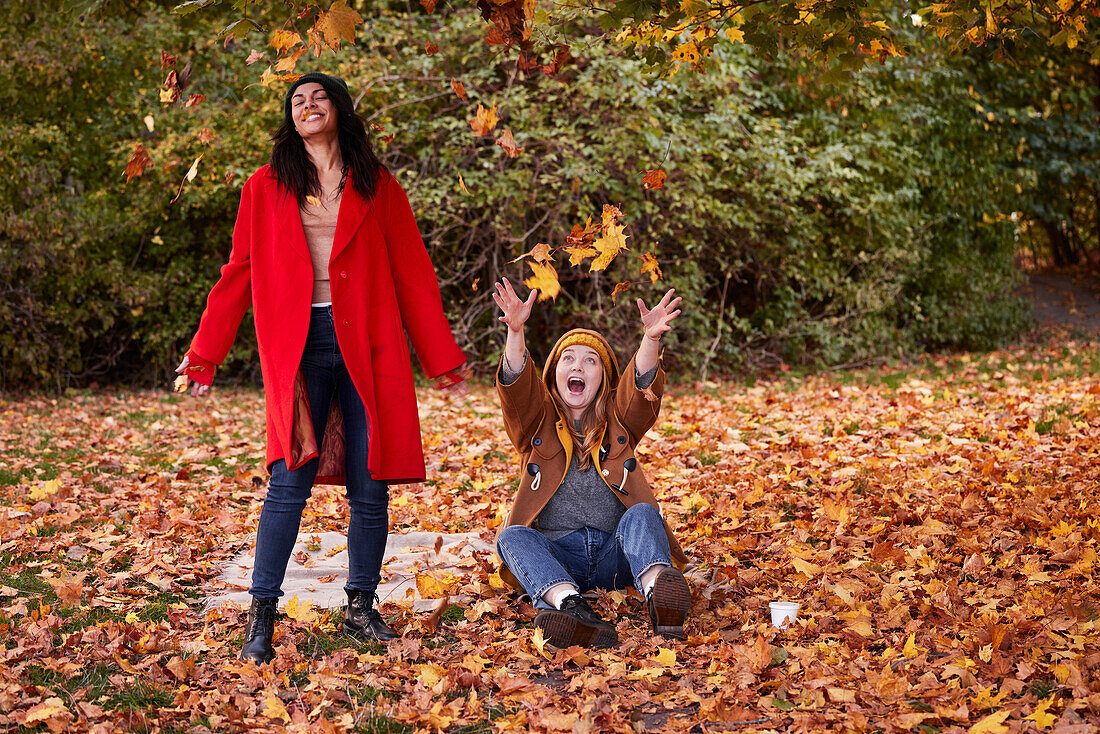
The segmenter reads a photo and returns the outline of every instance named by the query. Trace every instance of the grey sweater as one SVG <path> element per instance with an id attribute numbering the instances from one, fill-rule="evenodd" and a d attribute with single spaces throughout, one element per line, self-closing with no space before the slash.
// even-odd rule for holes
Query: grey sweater
<path id="1" fill-rule="evenodd" d="M 584 527 L 594 528 L 610 534 L 614 532 L 625 510 L 624 505 L 605 483 L 596 470 L 592 461 L 584 471 L 578 469 L 578 456 L 574 453 L 561 484 L 535 520 L 534 527 L 551 540 L 556 540 Z M 500 372 L 500 381 L 504 386 L 513 383 L 521 373 L 528 357 L 526 351 L 518 372 L 512 372 L 503 358 Z M 643 374 L 636 374 L 636 385 L 643 390 L 651 385 L 657 374 L 657 366 Z"/>

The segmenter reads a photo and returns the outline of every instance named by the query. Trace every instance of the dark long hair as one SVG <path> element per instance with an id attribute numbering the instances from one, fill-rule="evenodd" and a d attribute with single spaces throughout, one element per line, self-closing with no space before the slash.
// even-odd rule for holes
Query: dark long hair
<path id="1" fill-rule="evenodd" d="M 295 128 L 290 98 L 295 88 L 305 83 L 316 82 L 324 87 L 337 112 L 338 139 L 343 165 L 343 175 L 339 186 L 342 192 L 350 173 L 353 188 L 365 201 L 370 202 L 384 169 L 372 148 L 364 121 L 355 111 L 351 97 L 342 80 L 324 74 L 312 73 L 299 78 L 288 91 L 284 106 L 284 119 L 272 137 L 273 143 L 270 164 L 277 181 L 295 197 L 300 207 L 304 206 L 307 196 L 321 196 L 321 189 L 316 168 L 309 157 L 302 139 Z"/>

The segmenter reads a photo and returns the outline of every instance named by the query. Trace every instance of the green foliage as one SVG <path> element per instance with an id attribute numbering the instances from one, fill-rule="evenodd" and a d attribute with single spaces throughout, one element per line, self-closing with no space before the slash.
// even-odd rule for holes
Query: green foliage
<path id="1" fill-rule="evenodd" d="M 1066 187 L 1096 181 L 1095 125 L 1087 136 L 1088 115 L 1052 134 L 1036 120 L 1012 112 L 1033 104 L 1031 72 L 996 66 L 973 55 L 949 61 L 926 34 L 905 40 L 921 52 L 865 68 L 837 86 L 823 85 L 819 71 L 786 55 L 765 62 L 740 45 L 716 41 L 709 73 L 654 78 L 644 65 L 592 36 L 571 48 L 572 59 L 557 76 L 517 71 L 514 56 L 486 56 L 482 22 L 468 9 L 426 14 L 391 5 L 371 15 L 351 52 L 301 59 L 298 70 L 323 69 L 346 77 L 364 115 L 397 137 L 378 147 L 409 193 L 460 341 L 482 365 L 493 361 L 503 338 L 487 289 L 503 274 L 517 282 L 530 272 L 511 260 L 540 241 L 561 247 L 569 230 L 610 203 L 622 207 L 630 248 L 603 274 L 570 267 L 557 255 L 563 290 L 556 303 L 538 305 L 529 339 L 537 356 L 569 326 L 599 327 L 624 352 L 638 340 L 636 297 L 654 300 L 674 285 L 687 300 L 665 356 L 681 370 L 728 370 L 788 363 L 832 365 L 927 349 L 987 347 L 1004 340 L 1024 325 L 1024 309 L 1013 294 L 1018 231 L 1010 213 L 1029 210 L 1039 192 L 1057 202 L 1055 171 L 1076 160 Z M 0 133 L 0 302 L 0 319 L 16 327 L 0 333 L 0 387 L 98 382 L 165 383 L 186 346 L 228 249 L 240 186 L 267 158 L 281 94 L 254 83 L 263 64 L 245 65 L 250 49 L 271 51 L 260 32 L 224 41 L 214 35 L 233 15 L 180 14 L 138 4 L 119 16 L 64 20 L 28 5 L 7 11 L 6 22 L 26 29 L 0 38 L 0 69 L 8 79 L 33 79 L 34 95 L 18 82 L 0 90 L 15 117 Z M 190 107 L 159 102 L 161 50 L 180 55 L 177 70 L 191 64 L 187 94 L 205 94 L 206 102 Z M 467 125 L 479 102 L 496 108 L 524 152 L 514 160 Z M 254 335 L 246 322 L 221 378 L 256 378 Z M 127 184 L 122 172 L 139 142 L 149 150 L 153 167 Z M 652 286 L 640 272 L 640 255 L 649 250 L 660 260 L 666 279 Z M 669 173 L 664 189 L 643 190 L 640 171 L 659 167 Z M 1038 128 L 1025 159 L 1019 154 L 1018 126 Z M 171 203 L 189 166 L 202 153 L 198 177 Z M 610 291 L 622 279 L 636 283 L 612 304 Z M 452 77 L 463 83 L 471 99 L 462 102 L 449 88 Z M 215 132 L 212 143 L 198 141 L 202 127 Z M 437 55 L 422 52 L 427 39 L 441 47 Z"/>

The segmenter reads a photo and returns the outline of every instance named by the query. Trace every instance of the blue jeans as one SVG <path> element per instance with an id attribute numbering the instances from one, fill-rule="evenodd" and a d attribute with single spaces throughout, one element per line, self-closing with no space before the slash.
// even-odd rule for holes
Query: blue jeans
<path id="1" fill-rule="evenodd" d="M 373 595 L 380 581 L 380 573 L 388 532 L 388 485 L 372 478 L 367 466 L 369 428 L 364 406 L 346 368 L 336 339 L 331 307 L 313 307 L 301 365 L 312 414 L 315 435 L 321 441 L 332 401 L 338 400 L 343 420 L 346 450 L 345 463 L 346 492 L 350 510 L 347 544 L 349 571 L 346 589 Z M 259 523 L 251 594 L 259 599 L 282 596 L 281 585 L 298 533 L 302 512 L 309 498 L 320 460 L 315 457 L 294 471 L 288 470 L 285 460 L 274 461 Z"/>
<path id="2" fill-rule="evenodd" d="M 502 531 L 497 541 L 498 554 L 529 595 L 537 609 L 553 608 L 542 597 L 547 590 L 560 583 L 572 584 L 582 592 L 594 589 L 620 589 L 632 584 L 640 589 L 638 578 L 653 565 L 672 565 L 670 548 L 661 515 L 653 505 L 641 503 L 627 509 L 613 534 L 585 526 L 553 542 L 536 529 L 520 525 L 509 526 Z"/>

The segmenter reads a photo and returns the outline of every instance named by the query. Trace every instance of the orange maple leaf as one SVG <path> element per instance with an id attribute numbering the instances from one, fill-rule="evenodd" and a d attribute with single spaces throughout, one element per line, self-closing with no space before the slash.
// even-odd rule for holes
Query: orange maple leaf
<path id="1" fill-rule="evenodd" d="M 509 158 L 515 158 L 519 156 L 523 149 L 516 145 L 512 133 L 510 129 L 505 128 L 504 132 L 496 139 L 496 144 L 502 148 L 507 154 Z"/>
<path id="2" fill-rule="evenodd" d="M 439 47 L 430 41 L 427 41 L 425 47 L 425 53 L 430 56 L 435 54 L 439 52 Z"/>
<path id="3" fill-rule="evenodd" d="M 274 70 L 279 73 L 288 74 L 293 72 L 299 59 L 309 50 L 304 46 L 293 53 L 278 60 L 274 66 Z"/>
<path id="4" fill-rule="evenodd" d="M 276 52 L 281 55 L 285 53 L 294 46 L 302 42 L 301 36 L 297 32 L 280 29 L 273 32 L 269 45 L 275 48 Z"/>
<path id="5" fill-rule="evenodd" d="M 189 108 L 197 105 L 205 101 L 206 98 L 205 95 L 199 94 L 192 94 L 184 104 L 184 108 Z"/>
<path id="6" fill-rule="evenodd" d="M 496 111 L 496 104 L 492 105 L 487 111 L 480 102 L 478 106 L 476 117 L 468 121 L 474 133 L 479 137 L 488 136 L 499 120 Z"/>
<path id="7" fill-rule="evenodd" d="M 659 169 L 655 170 L 643 170 L 643 187 L 646 189 L 659 189 L 663 187 L 667 179 L 667 174 L 664 170 Z"/>
<path id="8" fill-rule="evenodd" d="M 153 165 L 147 149 L 143 145 L 139 143 L 129 161 L 124 172 L 127 178 L 127 184 L 133 177 L 143 175 L 144 171 Z"/>
<path id="9" fill-rule="evenodd" d="M 358 12 L 347 7 L 346 0 L 339 0 L 331 5 L 329 10 L 319 13 L 314 29 L 323 35 L 324 45 L 328 46 L 331 50 L 336 51 L 342 41 L 354 43 L 356 34 L 355 29 L 356 24 L 362 23 L 362 18 Z"/>
<path id="10" fill-rule="evenodd" d="M 433 13 L 436 6 L 439 0 L 420 0 L 420 4 L 429 14 Z"/>
<path id="11" fill-rule="evenodd" d="M 648 273 L 651 284 L 655 284 L 658 280 L 663 278 L 663 274 L 656 258 L 651 253 L 647 252 L 641 256 L 643 262 L 641 272 L 643 276 Z"/>
<path id="12" fill-rule="evenodd" d="M 253 48 L 246 60 L 246 65 L 251 65 L 259 61 L 264 58 L 264 53 Z"/>
<path id="13" fill-rule="evenodd" d="M 533 276 L 525 279 L 524 283 L 528 288 L 539 292 L 538 301 L 543 301 L 556 298 L 560 291 L 560 284 L 556 270 L 552 266 L 532 261 L 527 264 L 532 268 Z"/>
<path id="14" fill-rule="evenodd" d="M 467 95 L 463 84 L 454 78 L 451 78 L 450 83 L 453 91 L 461 100 L 467 100 Z"/>
<path id="15" fill-rule="evenodd" d="M 613 303 L 615 303 L 618 295 L 623 292 L 629 289 L 631 285 L 631 281 L 624 281 L 615 285 L 611 295 Z"/>

